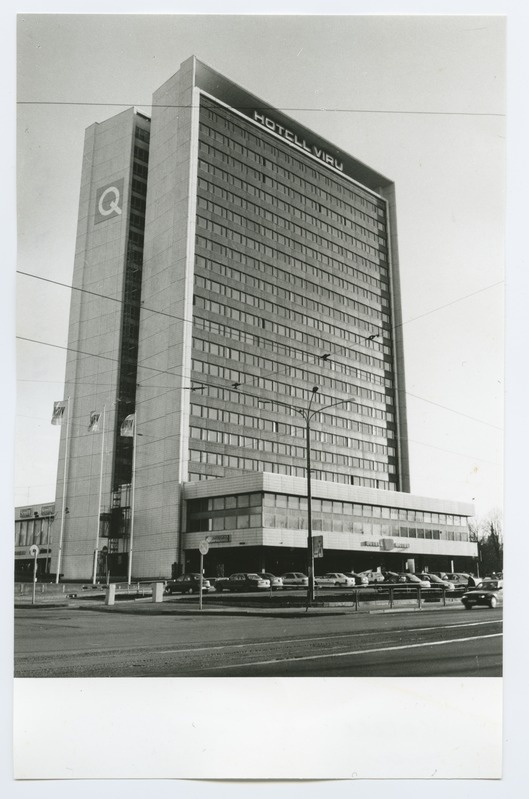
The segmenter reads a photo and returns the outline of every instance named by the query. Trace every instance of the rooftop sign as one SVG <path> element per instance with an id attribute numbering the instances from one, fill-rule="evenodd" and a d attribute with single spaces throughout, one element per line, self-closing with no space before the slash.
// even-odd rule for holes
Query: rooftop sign
<path id="1" fill-rule="evenodd" d="M 343 163 L 313 143 L 307 143 L 306 139 L 299 137 L 295 132 L 284 126 L 267 116 L 255 110 L 252 119 L 271 131 L 277 134 L 295 146 L 319 159 L 325 164 L 343 172 Z"/>

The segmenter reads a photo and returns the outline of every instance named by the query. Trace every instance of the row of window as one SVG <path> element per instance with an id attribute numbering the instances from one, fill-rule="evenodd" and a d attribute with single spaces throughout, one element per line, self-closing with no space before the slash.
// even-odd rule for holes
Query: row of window
<path id="1" fill-rule="evenodd" d="M 232 193 L 224 192 L 239 201 L 234 203 L 246 211 L 244 215 L 224 205 L 202 196 L 198 196 L 198 207 L 241 226 L 260 233 L 261 227 L 260 222 L 248 216 L 248 212 L 258 218 L 262 218 L 276 226 L 282 228 L 294 234 L 319 245 L 323 239 L 317 232 L 306 225 L 303 226 L 292 220 L 291 216 L 296 216 L 316 229 L 322 231 L 333 239 L 340 239 L 355 246 L 358 240 L 356 236 L 360 236 L 362 240 L 373 243 L 376 252 L 382 247 L 386 247 L 386 241 L 384 237 L 350 220 L 345 227 L 355 232 L 355 237 L 343 227 L 336 227 L 289 204 L 297 213 L 285 217 L 276 213 L 270 208 L 277 208 L 277 202 L 272 206 L 259 205 Z M 199 189 L 209 192 L 209 186 L 214 185 L 204 179 L 199 177 Z"/>
<path id="2" fill-rule="evenodd" d="M 251 352 L 245 352 L 234 348 L 222 347 L 216 344 L 195 339 L 195 343 L 200 343 L 196 350 L 232 360 L 239 364 L 265 370 L 269 375 L 280 374 L 286 374 L 292 378 L 330 388 L 345 393 L 351 393 L 358 397 L 382 403 L 393 404 L 393 399 L 390 393 L 383 394 L 374 390 L 343 381 L 329 376 L 323 372 L 314 372 L 299 368 L 291 364 L 281 364 Z M 208 373 L 214 376 L 224 377 L 226 367 L 211 363 L 208 367 Z M 266 374 L 259 376 L 259 380 L 264 379 L 263 386 L 269 390 L 274 390 L 266 386 Z M 232 370 L 228 370 L 229 378 L 237 382 L 238 378 L 232 378 Z M 251 378 L 258 378 L 253 374 Z"/>
<path id="3" fill-rule="evenodd" d="M 257 196 L 260 192 L 256 187 L 233 174 L 199 158 L 198 165 L 200 170 L 208 174 L 216 177 L 230 185 L 244 191 L 253 196 Z M 378 260 L 374 262 L 357 253 L 354 258 L 354 265 L 363 267 L 366 271 L 365 282 L 370 282 L 369 276 L 373 277 L 373 285 L 377 285 L 378 281 L 382 279 L 387 281 L 388 277 L 387 265 Z M 325 264 L 336 268 L 343 272 L 351 274 L 351 266 L 333 257 L 327 252 L 313 250 L 313 248 L 304 248 L 303 254 Z M 288 197 L 294 190 L 289 187 L 285 186 L 284 190 Z M 281 253 L 285 261 L 286 253 Z M 273 255 L 273 248 L 268 248 Z M 360 273 L 358 269 L 354 271 Z"/>
<path id="4" fill-rule="evenodd" d="M 251 268 L 251 273 L 241 272 L 241 280 L 247 281 L 256 272 L 260 272 L 276 280 L 280 280 L 306 290 L 322 296 L 335 296 L 336 294 L 325 287 L 323 283 L 329 283 L 344 291 L 356 294 L 372 304 L 389 307 L 389 301 L 383 293 L 377 293 L 349 281 L 336 274 L 327 271 L 314 266 L 303 265 L 302 272 L 311 274 L 316 280 L 312 281 L 301 276 L 298 271 L 291 268 L 298 265 L 292 262 L 289 269 L 284 269 L 248 256 L 242 262 Z M 198 256 L 196 262 L 205 268 L 219 272 L 221 268 L 228 268 L 228 267 L 210 259 L 202 258 L 203 263 L 199 260 L 202 256 Z"/>
<path id="5" fill-rule="evenodd" d="M 314 396 L 312 390 L 285 384 L 269 378 L 256 375 L 248 375 L 230 367 L 193 359 L 191 369 L 202 376 L 206 375 L 221 378 L 234 383 L 251 383 L 252 388 L 265 390 L 282 396 L 308 400 Z M 392 397 L 372 390 L 328 378 L 322 375 L 313 374 L 292 367 L 289 371 L 289 378 L 295 377 L 313 384 L 317 381 L 320 386 L 325 386 L 366 399 L 377 402 L 391 404 Z M 393 414 L 386 410 L 380 412 L 383 416 L 375 418 L 386 418 L 393 422 Z M 355 411 L 358 406 L 355 399 L 340 401 L 333 398 L 334 402 L 349 402 Z"/>
<path id="6" fill-rule="evenodd" d="M 240 302 L 278 316 L 287 317 L 293 321 L 310 328 L 315 328 L 323 333 L 352 341 L 352 331 L 347 327 L 339 327 L 328 322 L 268 301 L 260 297 L 233 289 L 231 298 L 234 299 L 233 290 L 238 292 Z M 195 295 L 193 301 L 196 308 L 224 316 L 229 319 L 280 334 L 279 327 L 293 331 L 293 340 L 303 341 L 302 330 L 289 328 L 261 315 L 255 315 L 243 310 Z M 372 335 L 372 326 L 362 320 L 336 310 L 336 316 L 349 318 L 341 320 L 347 324 L 354 325 Z M 364 343 L 368 336 L 363 336 Z"/>
<path id="7" fill-rule="evenodd" d="M 145 163 L 148 163 L 149 157 L 149 150 L 142 147 L 138 145 L 134 145 L 134 158 Z"/>
<path id="8" fill-rule="evenodd" d="M 312 401 L 314 410 L 315 404 L 324 405 L 340 404 L 345 405 L 345 401 L 337 401 L 335 397 L 319 391 L 316 397 L 316 403 L 314 403 L 314 393 L 310 390 L 273 381 L 274 391 L 285 397 L 298 399 L 307 403 Z M 220 399 L 226 402 L 242 403 L 254 407 L 262 407 L 262 398 L 208 383 L 208 398 Z M 394 414 L 386 410 L 380 410 L 371 406 L 366 406 L 352 400 L 355 413 L 385 422 L 394 422 Z M 325 413 L 320 413 L 320 419 L 322 423 L 340 426 L 346 429 L 353 429 L 351 420 Z M 285 414 L 285 407 L 272 401 L 267 406 L 269 410 Z M 192 382 L 199 383 L 206 372 L 199 371 L 192 378 Z M 236 374 L 235 370 L 225 370 L 226 374 Z M 256 377 L 257 383 L 251 387 L 263 387 Z M 224 378 L 236 383 L 241 383 L 234 378 Z M 266 386 L 270 385 L 271 381 L 266 380 Z"/>
<path id="9" fill-rule="evenodd" d="M 275 419 L 268 419 L 261 416 L 253 416 L 207 405 L 192 403 L 190 411 L 191 416 L 250 428 L 263 430 L 289 436 L 301 438 L 305 436 L 305 427 L 292 424 L 286 424 Z M 312 432 L 313 440 L 340 446 L 349 446 L 392 456 L 396 454 L 395 449 L 382 444 L 348 437 L 313 428 Z M 355 424 L 352 429 L 370 436 L 386 437 L 388 433 L 384 428 L 362 422 L 347 420 Z M 332 428 L 336 427 L 336 417 L 321 413 L 319 419 L 327 417 L 332 420 Z M 208 403 L 210 398 L 208 393 Z"/>
<path id="10" fill-rule="evenodd" d="M 201 120 L 200 131 L 227 148 L 237 150 L 237 143 L 234 135 L 245 141 L 256 150 L 268 155 L 276 161 L 295 167 L 300 173 L 307 174 L 313 179 L 333 189 L 338 193 L 350 197 L 355 204 L 370 211 L 370 215 L 361 212 L 366 219 L 372 222 L 378 211 L 383 210 L 382 202 L 378 205 L 374 202 L 371 196 L 359 188 L 354 187 L 349 184 L 345 185 L 339 180 L 330 176 L 326 170 L 317 170 L 308 159 L 295 157 L 293 149 L 286 145 L 282 147 L 273 145 L 267 135 L 257 135 L 252 129 L 242 125 L 236 127 L 225 119 L 216 115 L 210 119 L 215 124 L 225 126 L 227 121 L 230 128 L 231 136 L 229 137 L 216 128 L 210 127 Z"/>
<path id="11" fill-rule="evenodd" d="M 335 312 L 335 304 L 343 304 L 352 309 L 367 316 L 375 317 L 377 324 L 380 318 L 389 324 L 389 315 L 376 308 L 332 291 L 326 290 L 324 294 L 334 305 L 328 306 L 308 296 L 293 291 L 278 284 L 267 281 L 252 275 L 248 275 L 230 267 L 224 267 L 223 271 L 231 278 L 240 282 L 245 286 L 265 292 L 269 295 L 279 298 L 289 303 L 296 303 L 309 310 L 328 315 Z M 195 275 L 196 285 L 215 291 L 216 287 L 212 289 L 204 282 L 210 279 Z"/>
<path id="12" fill-rule="evenodd" d="M 224 476 L 226 468 L 242 471 L 258 471 L 279 474 L 287 476 L 301 477 L 305 476 L 303 467 L 296 466 L 274 462 L 264 462 L 252 459 L 232 456 L 224 456 L 218 453 L 215 463 L 211 462 L 206 463 L 189 462 L 188 482 L 195 482 L 216 479 Z M 366 477 L 317 469 L 312 469 L 311 473 L 314 480 L 330 482 L 346 485 L 395 491 L 397 486 L 395 481 L 385 479 Z"/>
<path id="13" fill-rule="evenodd" d="M 15 521 L 15 546 L 28 546 L 34 544 L 40 545 L 48 543 L 50 539 L 50 527 L 51 519 L 46 519 L 38 518 L 19 521 Z"/>
<path id="14" fill-rule="evenodd" d="M 317 513 L 330 514 L 337 517 L 346 516 L 365 520 L 382 519 L 397 521 L 426 523 L 467 529 L 467 517 L 461 515 L 377 505 L 357 503 L 313 497 L 311 504 L 312 512 Z M 308 501 L 306 496 L 267 492 L 263 493 L 241 494 L 197 499 L 188 501 L 188 514 L 192 516 L 206 513 L 230 511 L 235 508 L 245 508 L 249 505 L 256 507 L 262 505 L 267 509 L 274 508 L 292 511 L 308 511 Z"/>
<path id="15" fill-rule="evenodd" d="M 144 142 L 149 144 L 150 138 L 150 131 L 143 128 L 137 126 L 134 131 L 135 137 Z"/>
<path id="16" fill-rule="evenodd" d="M 346 533 L 376 538 L 387 537 L 393 537 L 433 540 L 468 541 L 468 533 L 436 529 L 408 527 L 398 525 L 374 523 L 370 524 L 355 522 L 348 520 L 318 518 L 312 516 L 312 528 L 315 533 L 323 532 Z M 223 516 L 193 518 L 188 521 L 188 532 L 192 533 L 201 532 L 215 532 L 262 527 L 273 529 L 296 530 L 307 530 L 308 519 L 306 515 L 302 516 L 297 516 L 266 512 L 262 514 L 259 510 L 254 513 L 231 514 Z"/>
<path id="17" fill-rule="evenodd" d="M 249 364 L 260 366 L 269 370 L 277 370 L 278 363 L 269 359 L 251 355 L 237 349 L 212 341 L 208 341 L 193 337 L 193 349 L 222 358 L 236 360 Z M 347 364 L 343 364 L 334 360 L 327 360 L 325 364 L 326 371 L 338 372 L 369 382 L 389 388 L 393 387 L 393 380 L 373 372 L 369 372 Z M 318 357 L 309 352 L 282 345 L 282 350 L 279 354 L 313 364 Z M 260 352 L 270 351 L 261 344 Z M 278 349 L 271 347 L 272 352 Z"/>
<path id="18" fill-rule="evenodd" d="M 301 341 L 310 347 L 312 352 L 316 349 L 329 351 L 329 339 L 325 339 L 303 332 L 301 338 L 288 328 L 282 325 L 277 326 L 283 330 L 280 334 L 282 340 L 277 341 L 209 319 L 204 319 L 197 317 L 193 321 L 200 330 L 213 333 L 217 336 L 222 336 L 290 357 L 306 360 L 312 355 L 306 350 L 302 350 L 283 343 L 282 339 L 288 340 L 293 339 Z M 379 358 L 347 347 L 343 345 L 332 345 L 333 355 L 349 358 L 378 369 L 384 369 L 386 364 Z M 366 344 L 366 337 L 357 335 L 353 340 L 360 344 Z M 331 368 L 341 371 L 342 364 L 332 361 Z M 371 341 L 369 345 L 379 346 L 376 341 Z"/>
<path id="19" fill-rule="evenodd" d="M 282 441 L 265 439 L 192 426 L 190 430 L 191 438 L 196 441 L 202 441 L 256 451 L 270 453 L 283 456 L 305 460 L 306 456 L 306 451 L 305 447 L 289 444 Z M 343 454 L 315 449 L 312 449 L 312 457 L 314 462 L 336 465 L 369 471 L 380 471 L 395 475 L 395 467 L 390 464 Z M 209 453 L 202 451 L 190 449 L 190 460 L 198 462 L 208 462 L 207 457 Z"/>
<path id="20" fill-rule="evenodd" d="M 354 262 L 359 251 L 366 253 L 374 260 L 367 262 L 372 270 L 376 270 L 379 264 L 378 259 L 385 260 L 383 253 L 359 239 L 351 239 L 352 250 L 334 241 L 315 234 L 308 236 L 302 236 L 303 240 L 298 240 L 257 222 L 251 228 L 253 232 L 265 239 L 276 243 L 295 252 L 300 252 L 319 261 L 322 253 L 330 252 Z M 196 222 L 200 225 L 239 244 L 257 249 L 256 242 L 241 232 L 232 229 L 208 219 L 209 225 L 203 218 L 202 222 Z M 310 240 L 321 249 L 315 249 L 304 242 Z M 249 221 L 248 219 L 244 229 L 250 229 Z"/>
<path id="21" fill-rule="evenodd" d="M 351 229 L 373 241 L 380 241 L 385 242 L 385 238 L 380 240 L 380 233 L 385 231 L 385 225 L 370 218 L 353 208 L 350 209 L 355 218 L 360 216 L 366 219 L 373 228 L 358 224 L 350 217 L 340 214 L 320 203 L 317 204 L 317 215 L 312 214 L 300 207 L 272 195 L 260 188 L 252 194 L 259 197 L 260 202 L 257 204 L 238 194 L 234 193 L 199 176 L 198 183 L 198 188 L 209 196 L 216 197 L 232 205 L 276 224 L 283 224 L 289 221 L 274 213 L 271 208 L 284 212 L 290 218 L 298 219 L 309 225 L 332 233 L 338 228 L 323 221 L 323 217 L 327 217 L 341 226 Z"/>
<path id="22" fill-rule="evenodd" d="M 231 170 L 237 171 L 251 177 L 257 182 L 261 181 L 264 185 L 279 191 L 287 186 L 296 186 L 300 193 L 311 195 L 347 211 L 350 205 L 337 198 L 334 193 L 326 191 L 323 187 L 318 174 L 316 183 L 306 179 L 292 171 L 268 160 L 266 166 L 258 162 L 259 154 L 248 148 L 246 157 L 248 161 L 241 160 L 205 141 L 199 141 L 199 153 L 228 166 Z M 255 169 L 247 164 L 252 161 L 262 167 L 267 168 L 273 171 L 274 177 L 261 170 Z M 349 200 L 353 200 L 353 196 L 350 192 Z M 276 176 L 285 181 L 277 180 Z"/>
<path id="23" fill-rule="evenodd" d="M 201 125 L 205 117 L 215 126 L 220 126 L 233 136 L 237 136 L 276 158 L 296 152 L 286 145 L 282 146 L 264 131 L 257 133 L 255 127 L 245 123 L 238 117 L 234 117 L 231 113 L 208 101 L 208 105 L 202 104 L 201 109 Z M 368 209 L 372 215 L 383 212 L 384 208 L 382 199 L 377 203 L 371 194 L 352 184 L 331 174 L 325 169 L 318 170 L 312 162 L 307 159 L 296 158 L 292 162 L 313 178 L 321 183 L 350 198 L 362 207 Z"/>
<path id="24" fill-rule="evenodd" d="M 375 538 L 386 537 L 396 537 L 438 540 L 468 541 L 468 533 L 464 532 L 418 527 L 403 526 L 398 524 L 358 521 L 349 518 L 321 515 L 315 512 L 312 516 L 312 528 L 315 533 L 323 532 L 346 533 Z M 265 510 L 263 514 L 262 525 L 267 528 L 296 530 L 307 530 L 307 515 Z M 211 523 L 215 524 L 217 520 L 211 519 Z M 200 522 L 205 522 L 201 518 Z"/>
<path id="25" fill-rule="evenodd" d="M 467 517 L 458 515 L 427 511 L 369 504 L 356 503 L 338 500 L 322 499 L 316 497 L 312 499 L 312 512 L 330 514 L 334 516 L 352 516 L 356 518 L 373 519 L 382 519 L 443 525 L 467 528 Z M 263 497 L 263 503 L 265 507 L 293 510 L 306 510 L 307 497 L 275 493 L 265 493 Z M 215 509 L 220 508 L 217 503 Z"/>

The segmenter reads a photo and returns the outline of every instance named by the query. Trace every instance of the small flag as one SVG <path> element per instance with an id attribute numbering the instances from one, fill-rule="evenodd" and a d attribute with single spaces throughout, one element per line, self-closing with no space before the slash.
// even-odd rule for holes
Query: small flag
<path id="1" fill-rule="evenodd" d="M 52 416 L 51 423 L 53 425 L 61 425 L 64 414 L 66 407 L 66 401 L 56 401 L 54 403 Z"/>
<path id="2" fill-rule="evenodd" d="M 88 430 L 90 432 L 97 432 L 99 429 L 99 423 L 101 414 L 91 410 L 90 415 Z"/>
<path id="3" fill-rule="evenodd" d="M 123 421 L 121 425 L 120 435 L 124 437 L 133 437 L 134 433 L 135 414 L 129 414 Z"/>

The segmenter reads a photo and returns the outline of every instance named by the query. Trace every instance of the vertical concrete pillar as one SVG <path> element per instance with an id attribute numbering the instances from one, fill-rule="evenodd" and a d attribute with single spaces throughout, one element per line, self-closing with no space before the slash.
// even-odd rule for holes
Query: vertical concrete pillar
<path id="1" fill-rule="evenodd" d="M 152 602 L 158 603 L 163 602 L 163 592 L 164 584 L 161 582 L 156 582 L 152 584 Z"/>
<path id="2" fill-rule="evenodd" d="M 115 603 L 116 588 L 116 584 L 110 584 L 107 588 L 105 596 L 105 605 L 114 605 Z"/>

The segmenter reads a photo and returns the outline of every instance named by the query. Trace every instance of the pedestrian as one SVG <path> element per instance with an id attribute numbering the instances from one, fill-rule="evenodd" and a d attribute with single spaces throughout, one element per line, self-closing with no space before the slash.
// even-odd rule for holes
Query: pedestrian
<path id="1" fill-rule="evenodd" d="M 475 587 L 477 583 L 472 573 L 470 573 L 468 577 L 468 587 Z"/>

